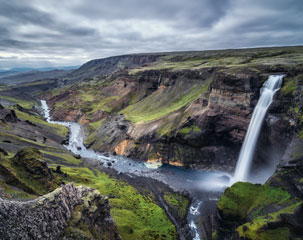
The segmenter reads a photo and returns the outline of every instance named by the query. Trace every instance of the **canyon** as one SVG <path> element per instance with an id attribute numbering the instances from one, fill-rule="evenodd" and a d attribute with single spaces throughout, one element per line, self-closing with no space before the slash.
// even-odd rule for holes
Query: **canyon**
<path id="1" fill-rule="evenodd" d="M 97 209 L 98 214 L 104 210 L 109 217 L 109 210 L 114 217 L 105 226 L 118 230 L 101 230 L 114 234 L 116 239 L 136 239 L 144 236 L 148 239 L 197 239 L 189 225 L 190 207 L 195 206 L 195 201 L 200 199 L 203 203 L 195 209 L 201 213 L 192 220 L 197 228 L 198 237 L 204 239 L 264 239 L 288 237 L 302 238 L 302 200 L 303 98 L 302 94 L 303 68 L 303 47 L 290 47 L 191 52 L 127 55 L 93 60 L 75 70 L 57 78 L 43 79 L 14 86 L 1 85 L 1 107 L 0 111 L 1 127 L 0 142 L 1 152 L 1 197 L 13 199 L 32 199 L 47 193 L 62 185 L 61 192 L 83 196 L 97 187 L 99 199 L 105 199 L 107 194 L 112 210 L 106 205 L 105 210 Z M 284 74 L 282 88 L 276 93 L 265 117 L 257 143 L 250 174 L 255 177 L 250 181 L 257 184 L 238 182 L 230 187 L 224 184 L 218 188 L 210 185 L 220 179 L 225 183 L 233 173 L 255 107 L 260 96 L 260 89 L 269 76 Z M 50 186 L 45 186 L 23 174 L 24 166 L 14 164 L 24 146 L 38 148 L 44 160 L 51 170 L 44 170 L 52 174 Z M 57 125 L 56 121 L 77 123 L 81 125 L 80 133 L 84 140 L 83 144 L 72 153 L 62 145 L 72 138 L 72 132 L 61 125 Z M 89 228 L 88 238 L 99 239 L 93 234 L 101 232 L 100 228 L 92 229 L 92 221 L 83 208 L 82 219 Z M 114 169 L 125 162 L 129 166 L 145 166 L 138 173 Z M 80 155 L 84 148 L 107 159 L 102 164 L 91 157 Z M 53 123 L 47 122 L 40 101 L 46 99 Z M 18 202 L 1 199 L 1 203 L 22 212 Z M 190 182 L 181 189 L 177 189 L 179 175 Z M 209 182 L 207 177 L 194 177 L 224 171 Z M 128 222 L 132 218 L 145 222 L 146 227 Z M 200 183 L 211 186 L 212 190 L 201 190 Z M 89 189 L 76 187 L 68 182 L 86 185 Z M 71 203 L 71 211 L 83 205 L 77 203 Z M 26 203 L 30 205 L 36 205 L 39 199 Z M 146 166 L 156 168 L 155 170 L 145 170 Z M 70 214 L 63 222 L 70 221 Z M 43 180 L 48 175 L 43 171 Z M 137 200 L 141 207 L 135 206 Z M 58 228 L 56 234 L 62 234 Z M 132 206 L 130 199 L 135 200 Z M 195 190 L 189 189 L 191 184 Z"/>

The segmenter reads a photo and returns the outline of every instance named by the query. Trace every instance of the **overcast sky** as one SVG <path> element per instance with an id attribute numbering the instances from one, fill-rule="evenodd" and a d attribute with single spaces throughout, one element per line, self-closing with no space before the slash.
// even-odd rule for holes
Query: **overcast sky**
<path id="1" fill-rule="evenodd" d="M 303 0 L 68 0 L 0 0 L 0 68 L 27 66 L 34 67 L 74 65 L 82 64 L 91 59 L 129 53 L 192 50 L 198 50 L 236 48 L 263 46 L 303 45 Z"/>

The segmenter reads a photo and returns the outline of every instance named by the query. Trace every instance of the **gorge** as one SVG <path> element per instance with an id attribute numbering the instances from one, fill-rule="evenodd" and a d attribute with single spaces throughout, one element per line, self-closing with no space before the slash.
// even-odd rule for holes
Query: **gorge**
<path id="1" fill-rule="evenodd" d="M 0 198 L 22 199 L 33 199 L 63 185 L 75 192 L 81 191 L 70 187 L 70 183 L 96 189 L 104 196 L 108 196 L 110 207 L 105 207 L 115 222 L 117 230 L 122 239 L 271 239 L 302 238 L 302 153 L 303 108 L 302 95 L 303 68 L 302 63 L 303 47 L 295 47 L 248 49 L 216 51 L 127 55 L 94 60 L 63 76 L 53 79 L 44 79 L 12 86 L 1 85 L 1 100 L 0 169 Z M 50 187 L 42 186 L 36 179 L 44 179 L 43 174 L 37 178 L 30 167 L 28 175 L 23 172 L 23 165 L 16 165 L 16 159 L 22 159 L 20 152 L 25 147 L 35 147 L 41 152 L 41 156 L 35 153 L 34 157 L 46 163 L 52 174 Z M 92 225 L 88 223 L 89 233 L 81 226 L 79 231 L 94 239 Z M 82 206 L 83 218 L 87 221 L 85 210 Z M 30 157 L 23 160 L 30 162 Z"/>

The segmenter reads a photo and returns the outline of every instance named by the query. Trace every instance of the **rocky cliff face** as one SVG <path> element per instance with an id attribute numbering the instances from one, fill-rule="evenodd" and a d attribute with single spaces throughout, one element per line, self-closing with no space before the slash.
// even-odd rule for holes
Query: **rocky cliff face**
<path id="1" fill-rule="evenodd" d="M 255 60 L 240 62 L 235 65 L 231 63 L 221 65 L 213 61 L 221 61 L 229 59 L 229 54 L 208 56 L 198 53 L 194 56 L 188 53 L 172 56 L 168 55 L 162 56 L 148 55 L 144 57 L 135 56 L 143 59 L 139 68 L 135 59 L 129 58 L 128 67 L 110 74 L 101 71 L 99 75 L 47 95 L 48 101 L 51 106 L 54 119 L 61 120 L 77 121 L 83 124 L 87 134 L 86 145 L 98 151 L 105 152 L 110 152 L 150 162 L 157 161 L 180 166 L 210 169 L 214 168 L 232 172 L 234 168 L 252 113 L 260 94 L 260 88 L 270 74 L 286 74 L 286 83 L 290 79 L 297 78 L 303 72 L 299 65 L 273 63 L 264 64 L 263 55 L 256 50 Z M 293 98 L 282 92 L 276 95 L 274 103 L 270 109 L 263 127 L 256 153 L 255 162 L 261 168 L 275 165 L 285 150 L 295 130 L 296 123 L 289 114 L 286 106 L 295 104 Z M 97 64 L 101 68 L 108 65 L 104 63 L 115 61 L 111 59 L 87 63 L 87 67 Z M 276 52 L 273 58 L 277 56 L 283 56 L 284 52 Z M 234 57 L 239 58 L 239 53 L 230 53 Z"/>
<path id="2" fill-rule="evenodd" d="M 85 101 L 85 96 L 79 90 L 80 86 L 75 86 L 67 91 L 48 99 L 54 109 L 52 112 L 55 119 L 73 121 L 78 121 L 85 124 L 88 133 L 86 144 L 96 150 L 103 152 L 112 152 L 130 157 L 147 161 L 159 161 L 180 166 L 204 168 L 209 169 L 213 168 L 233 171 L 253 110 L 259 96 L 261 86 L 270 73 L 260 75 L 260 70 L 250 68 L 228 69 L 205 69 L 198 71 L 181 71 L 177 72 L 163 71 L 149 71 L 133 75 L 124 74 L 112 77 L 112 81 L 109 86 L 99 87 L 104 105 L 97 109 L 98 105 L 93 102 Z M 268 151 L 275 151 L 271 147 L 274 143 L 282 143 L 290 129 L 290 122 L 282 118 L 282 112 L 278 103 L 270 116 L 274 121 L 268 120 L 264 126 L 265 132 L 273 134 L 263 134 L 262 152 L 257 155 L 257 162 L 267 162 L 266 157 Z M 70 107 L 53 105 L 59 101 L 63 101 Z M 279 144 L 280 157 L 286 146 Z M 284 105 L 281 94 L 277 101 Z M 89 85 L 85 85 L 87 91 L 91 91 Z M 279 135 L 274 135 L 275 131 L 279 131 Z"/>
<path id="3" fill-rule="evenodd" d="M 282 89 L 278 92 L 275 100 L 270 109 L 262 130 L 262 135 L 268 135 L 265 139 L 260 138 L 258 147 L 256 153 L 256 159 L 265 161 L 267 156 L 267 160 L 276 157 L 275 162 L 279 164 L 277 168 L 273 174 L 264 185 L 245 183 L 237 183 L 226 189 L 219 201 L 217 207 L 217 213 L 213 216 L 204 220 L 213 233 L 208 235 L 207 239 L 253 239 L 301 239 L 303 235 L 303 169 L 303 133 L 302 116 L 303 110 L 302 71 L 299 66 L 296 71 L 290 71 L 288 75 L 284 79 L 284 83 Z M 267 155 L 275 150 L 276 154 Z M 281 149 L 285 149 L 283 155 Z M 283 135 L 282 139 L 279 135 Z"/>
<path id="4" fill-rule="evenodd" d="M 0 217 L 1 223 L 0 230 L 0 234 L 3 239 L 69 239 L 120 239 L 115 222 L 110 215 L 110 207 L 107 197 L 102 196 L 98 191 L 84 187 L 76 187 L 72 184 L 69 184 L 37 199 L 24 202 L 10 201 L 0 198 Z"/>

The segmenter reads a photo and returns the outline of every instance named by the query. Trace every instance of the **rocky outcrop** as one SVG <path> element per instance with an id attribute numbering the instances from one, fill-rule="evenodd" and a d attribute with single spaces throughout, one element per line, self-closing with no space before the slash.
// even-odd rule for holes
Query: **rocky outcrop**
<path id="1" fill-rule="evenodd" d="M 31 201 L 21 202 L 5 200 L 0 198 L 0 234 L 3 239 L 81 239 L 98 239 L 111 240 L 120 239 L 115 222 L 110 215 L 110 208 L 108 198 L 103 196 L 97 191 L 93 189 L 80 186 L 76 187 L 72 184 L 68 184 L 61 188 L 57 189 L 53 192 Z"/>
<path id="2" fill-rule="evenodd" d="M 18 119 L 14 110 L 7 109 L 3 108 L 0 108 L 0 120 L 2 123 L 13 122 L 11 123 L 15 123 L 19 120 Z"/>
<path id="3" fill-rule="evenodd" d="M 63 127 L 59 126 L 55 126 L 47 123 L 43 121 L 41 117 L 39 116 L 38 111 L 33 108 L 27 109 L 19 105 L 14 105 L 8 108 L 0 109 L 0 124 L 1 128 L 0 141 L 0 146 L 8 152 L 15 154 L 18 151 L 27 146 L 30 147 L 38 147 L 43 149 L 41 150 L 46 150 L 47 146 L 55 146 L 59 149 L 65 151 L 64 147 L 60 144 L 68 137 L 68 130 Z"/>
<path id="4" fill-rule="evenodd" d="M 46 163 L 42 158 L 42 154 L 38 149 L 34 148 L 27 147 L 17 152 L 17 154 L 12 158 L 5 156 L 0 156 L 0 178 L 2 179 L 0 187 L 4 184 L 6 185 L 6 188 L 17 189 L 21 190 L 28 194 L 37 195 L 41 195 L 51 191 L 57 188 L 63 183 L 60 177 L 53 173 Z"/>
<path id="5" fill-rule="evenodd" d="M 235 239 L 271 239 L 275 236 L 279 239 L 286 239 L 299 238 L 303 237 L 303 158 L 291 160 L 292 165 L 286 164 L 279 167 L 275 173 L 264 185 L 238 182 L 225 190 L 218 203 L 215 219 L 212 223 L 213 230 L 212 239 L 230 239 L 231 235 Z"/>

